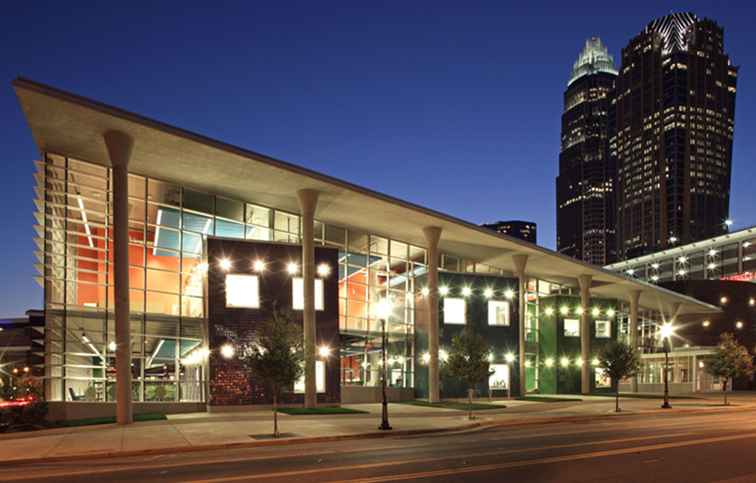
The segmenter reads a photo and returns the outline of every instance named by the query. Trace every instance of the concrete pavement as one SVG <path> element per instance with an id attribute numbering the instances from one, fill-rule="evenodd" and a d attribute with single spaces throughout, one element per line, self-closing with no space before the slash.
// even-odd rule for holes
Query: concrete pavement
<path id="1" fill-rule="evenodd" d="M 380 419 L 380 404 L 346 405 L 367 412 L 363 414 L 296 416 L 280 415 L 281 431 L 294 436 L 280 440 L 265 439 L 272 429 L 272 416 L 269 410 L 259 410 L 241 413 L 196 413 L 169 416 L 168 420 L 136 423 L 130 426 L 104 425 L 57 429 L 0 435 L 0 464 L 85 457 L 104 457 L 116 455 L 156 454 L 278 444 L 287 444 L 340 439 L 390 436 L 377 430 Z M 580 419 L 610 418 L 647 412 L 665 414 L 695 411 L 735 411 L 739 409 L 756 408 L 756 397 L 749 394 L 732 396 L 733 405 L 726 408 L 720 406 L 719 394 L 708 398 L 673 400 L 673 411 L 659 409 L 660 399 L 622 398 L 623 412 L 618 415 L 613 412 L 614 399 L 602 397 L 587 397 L 580 401 L 552 402 L 500 401 L 506 408 L 476 412 L 477 420 L 470 422 L 463 411 L 391 403 L 390 418 L 394 430 L 391 434 L 415 434 L 468 429 L 475 426 L 539 424 Z"/>

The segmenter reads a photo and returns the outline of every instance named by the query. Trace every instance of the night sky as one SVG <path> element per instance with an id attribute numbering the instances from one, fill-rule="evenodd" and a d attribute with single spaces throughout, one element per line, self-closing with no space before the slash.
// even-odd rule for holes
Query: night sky
<path id="1" fill-rule="evenodd" d="M 513 218 L 537 221 L 539 244 L 555 247 L 555 196 L 562 97 L 572 65 L 588 36 L 600 36 L 618 62 L 620 49 L 652 19 L 674 11 L 688 11 L 714 19 L 725 28 L 725 48 L 740 71 L 737 99 L 731 214 L 736 229 L 756 224 L 756 162 L 756 104 L 755 3 L 742 1 L 524 2 L 434 1 L 422 2 L 266 2 L 205 2 L 209 6 L 192 6 L 190 2 L 143 2 L 142 6 L 124 8 L 111 2 L 11 2 L 0 15 L 0 136 L 3 153 L 0 216 L 3 221 L 0 316 L 19 316 L 28 308 L 42 308 L 42 291 L 33 280 L 33 160 L 39 156 L 9 82 L 18 75 L 23 76 L 325 173 L 477 223 Z"/>

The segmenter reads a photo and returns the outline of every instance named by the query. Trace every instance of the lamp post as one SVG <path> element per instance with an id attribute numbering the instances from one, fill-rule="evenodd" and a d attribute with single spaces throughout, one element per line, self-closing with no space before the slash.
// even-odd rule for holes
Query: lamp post
<path id="1" fill-rule="evenodd" d="M 508 352 L 505 356 L 505 360 L 507 364 L 508 368 L 508 375 L 509 379 L 507 382 L 507 399 L 510 400 L 511 398 L 511 388 L 512 372 L 513 364 L 515 360 L 515 356 L 513 352 Z"/>
<path id="2" fill-rule="evenodd" d="M 672 408 L 669 399 L 669 353 L 671 348 L 670 345 L 670 339 L 674 331 L 674 329 L 671 323 L 664 323 L 661 328 L 660 333 L 662 340 L 663 349 L 665 357 L 663 376 L 664 386 L 664 401 L 660 408 L 667 409 Z"/>
<path id="3" fill-rule="evenodd" d="M 387 368 L 386 347 L 387 343 L 386 322 L 391 313 L 392 309 L 391 302 L 387 299 L 383 299 L 377 304 L 376 312 L 381 321 L 382 331 L 382 346 L 381 350 L 382 356 L 382 375 L 381 379 L 382 387 L 382 417 L 380 426 L 377 428 L 380 430 L 391 430 L 392 428 L 389 423 L 388 414 L 388 406 L 386 382 L 387 372 Z"/>

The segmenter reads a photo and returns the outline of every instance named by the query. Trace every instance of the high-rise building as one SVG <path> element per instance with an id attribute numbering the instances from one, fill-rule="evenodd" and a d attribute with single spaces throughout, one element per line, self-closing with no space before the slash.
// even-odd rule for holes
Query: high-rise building
<path id="1" fill-rule="evenodd" d="M 562 117 L 559 175 L 556 180 L 557 190 L 557 248 L 559 252 L 593 264 L 604 265 L 616 260 L 614 179 L 616 170 L 609 157 L 608 146 L 608 131 L 610 96 L 617 74 L 612 57 L 599 38 L 589 38 L 575 63 L 564 96 L 564 111 Z"/>
<path id="2" fill-rule="evenodd" d="M 618 255 L 621 260 L 723 234 L 727 229 L 724 221 L 728 218 L 737 70 L 724 51 L 723 29 L 712 20 L 697 18 L 693 13 L 674 13 L 653 21 L 622 50 L 622 60 L 612 107 L 616 114 L 610 140 L 611 155 L 617 159 L 617 225 Z"/>
<path id="3" fill-rule="evenodd" d="M 495 223 L 487 224 L 483 224 L 482 226 L 502 234 L 508 235 L 516 238 L 536 244 L 537 242 L 537 224 L 534 222 L 518 220 L 512 220 L 508 221 L 499 221 Z"/>

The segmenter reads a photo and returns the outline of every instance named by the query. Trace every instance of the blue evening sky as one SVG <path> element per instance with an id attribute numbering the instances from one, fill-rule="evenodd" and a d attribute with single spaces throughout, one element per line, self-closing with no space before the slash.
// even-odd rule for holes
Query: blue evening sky
<path id="1" fill-rule="evenodd" d="M 653 18 L 684 9 L 717 20 L 725 29 L 725 48 L 740 69 L 737 104 L 731 212 L 736 228 L 756 224 L 756 176 L 755 97 L 756 36 L 753 32 L 756 3 L 741 1 L 665 1 L 661 0 L 541 2 L 414 1 L 350 2 L 225 2 L 10 2 L 0 13 L 0 131 L 2 154 L 0 217 L 3 221 L 0 316 L 21 315 L 27 308 L 42 308 L 41 291 L 33 281 L 33 161 L 38 154 L 9 82 L 20 75 L 323 172 L 478 223 L 513 218 L 537 221 L 539 244 L 555 246 L 555 188 L 563 91 L 572 65 L 587 36 L 600 36 L 618 61 L 620 49 Z"/>

